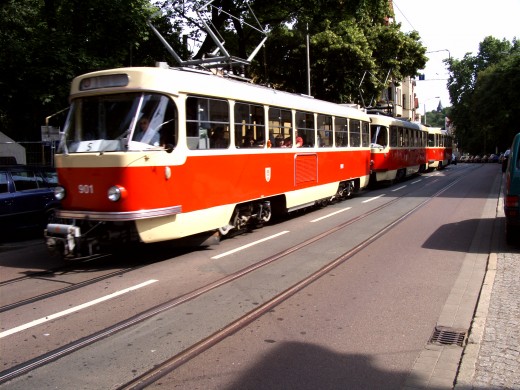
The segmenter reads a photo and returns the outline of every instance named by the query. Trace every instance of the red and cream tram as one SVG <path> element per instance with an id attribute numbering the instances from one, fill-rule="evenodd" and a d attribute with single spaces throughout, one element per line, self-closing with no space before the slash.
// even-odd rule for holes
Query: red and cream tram
<path id="1" fill-rule="evenodd" d="M 370 149 L 369 116 L 361 110 L 267 88 L 198 71 L 177 69 L 160 66 L 156 68 L 126 68 L 90 73 L 74 79 L 71 88 L 71 105 L 55 162 L 60 184 L 55 192 L 62 205 L 57 222 L 48 225 L 45 233 L 48 247 L 66 256 L 75 256 L 95 253 L 104 242 L 133 241 L 149 243 L 199 235 L 201 240 L 227 234 L 232 229 L 241 229 L 250 224 L 259 225 L 269 220 L 272 212 L 288 212 L 315 204 L 348 197 L 352 191 L 367 187 L 369 179 Z"/>
<path id="2" fill-rule="evenodd" d="M 428 143 L 426 149 L 426 157 L 428 166 L 428 169 L 441 169 L 450 164 L 452 157 L 452 138 L 446 131 L 439 128 L 425 127 L 428 132 Z"/>
<path id="3" fill-rule="evenodd" d="M 410 175 L 415 174 L 426 169 L 426 146 L 428 131 L 423 127 L 418 124 L 383 115 L 374 114 L 370 114 L 371 122 L 371 179 L 375 182 L 394 181 L 398 181 Z"/>

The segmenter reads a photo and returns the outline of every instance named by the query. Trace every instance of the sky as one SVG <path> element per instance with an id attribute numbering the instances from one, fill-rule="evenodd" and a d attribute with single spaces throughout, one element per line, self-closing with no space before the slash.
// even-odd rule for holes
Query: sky
<path id="1" fill-rule="evenodd" d="M 425 74 L 425 81 L 417 80 L 416 93 L 419 100 L 419 112 L 424 113 L 424 108 L 428 112 L 436 109 L 440 101 L 443 107 L 451 106 L 446 85 L 448 76 L 448 72 L 443 60 L 450 56 L 457 59 L 462 59 L 467 52 L 474 56 L 478 53 L 479 45 L 488 35 L 500 40 L 505 39 L 511 42 L 515 37 L 520 40 L 520 0 L 498 0 L 483 2 L 476 0 L 393 0 L 395 17 L 396 22 L 401 23 L 401 31 L 408 32 L 414 30 L 418 31 L 422 43 L 427 49 L 426 55 L 429 59 L 424 70 L 418 71 Z"/>

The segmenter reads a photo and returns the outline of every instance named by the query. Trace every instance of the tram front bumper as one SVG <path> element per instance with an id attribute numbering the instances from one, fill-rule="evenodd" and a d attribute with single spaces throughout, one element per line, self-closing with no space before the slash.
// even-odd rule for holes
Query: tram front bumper
<path id="1" fill-rule="evenodd" d="M 47 247 L 50 252 L 66 256 L 74 255 L 74 251 L 79 242 L 81 235 L 81 231 L 80 227 L 73 225 L 52 223 L 47 225 L 44 234 Z"/>

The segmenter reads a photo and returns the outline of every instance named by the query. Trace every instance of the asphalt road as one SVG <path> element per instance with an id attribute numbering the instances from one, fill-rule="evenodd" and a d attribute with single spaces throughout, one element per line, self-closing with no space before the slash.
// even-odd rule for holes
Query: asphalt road
<path id="1" fill-rule="evenodd" d="M 395 199 L 391 205 L 289 256 L 282 262 L 275 263 L 178 306 L 1 385 L 5 389 L 50 388 L 115 388 L 217 331 L 362 242 L 401 216 L 407 216 L 343 263 L 247 326 L 157 381 L 149 387 L 193 389 L 233 389 L 402 388 L 436 325 L 469 252 L 488 253 L 494 221 L 483 214 L 487 202 L 498 199 L 499 164 L 459 165 L 432 172 L 395 185 L 365 192 L 349 200 L 307 213 L 222 242 L 220 246 L 183 253 L 156 247 L 99 263 L 77 266 L 74 270 L 39 281 L 37 290 L 48 291 L 60 284 L 77 283 L 79 279 L 125 269 L 130 264 L 137 267 L 123 274 L 0 314 L 2 332 L 132 286 L 151 281 L 146 286 L 5 337 L 0 339 L 4 372 L 27 360 L 64 346 L 255 262 Z M 34 249 L 20 248 L 2 252 L 1 272 L 11 278 L 54 263 L 37 245 Z M 2 305 L 7 304 L 16 289 L 1 291 Z M 477 248 L 473 241 L 477 230 L 486 232 Z M 263 239 L 259 244 L 242 248 Z"/>

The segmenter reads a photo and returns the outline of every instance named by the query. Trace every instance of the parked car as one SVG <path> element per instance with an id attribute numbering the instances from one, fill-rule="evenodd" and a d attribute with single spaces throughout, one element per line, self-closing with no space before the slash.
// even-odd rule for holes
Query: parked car
<path id="1" fill-rule="evenodd" d="M 491 163 L 497 163 L 499 159 L 499 156 L 496 154 L 491 154 L 488 159 L 488 162 Z"/>
<path id="2" fill-rule="evenodd" d="M 43 228 L 52 217 L 56 208 L 60 207 L 60 203 L 54 198 L 54 188 L 57 184 L 57 176 L 54 168 L 42 167 L 36 167 L 21 165 L 0 165 L 0 232 L 6 234 L 24 228 Z"/>
<path id="3" fill-rule="evenodd" d="M 506 168 L 505 173 L 504 202 L 504 211 L 506 219 L 506 239 L 508 244 L 520 243 L 520 132 L 514 138 L 510 151 Z"/>

